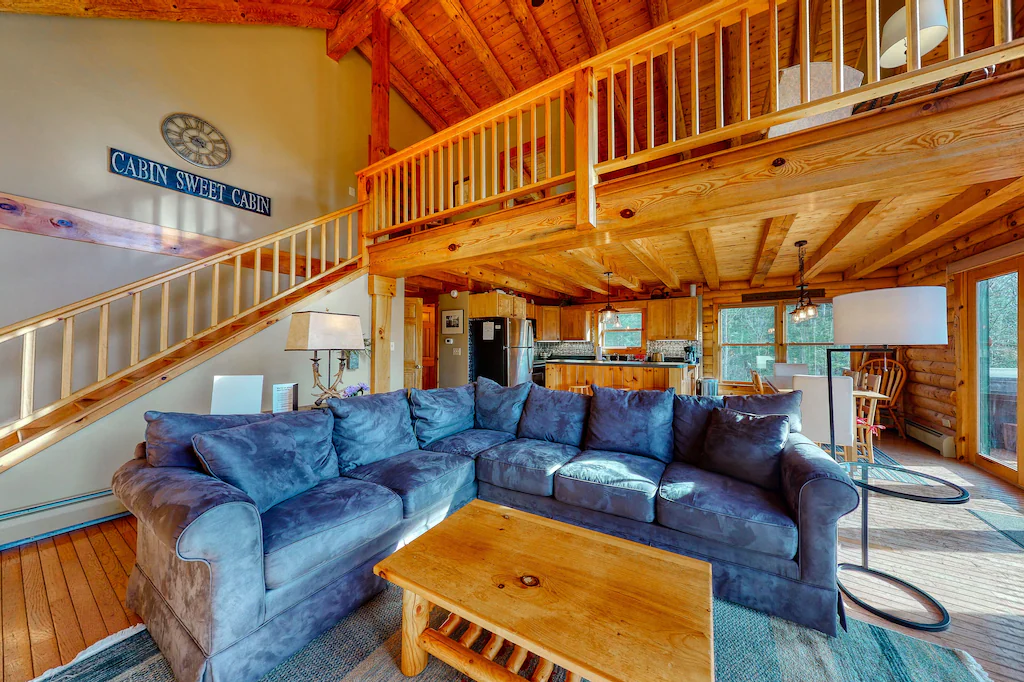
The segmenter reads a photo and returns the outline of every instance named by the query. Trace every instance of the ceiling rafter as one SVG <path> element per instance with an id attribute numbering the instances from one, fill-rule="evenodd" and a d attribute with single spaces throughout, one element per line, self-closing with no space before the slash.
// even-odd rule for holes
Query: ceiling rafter
<path id="1" fill-rule="evenodd" d="M 373 14 L 379 10 L 386 18 L 390 19 L 396 11 L 401 10 L 411 0 L 356 0 L 345 9 L 337 21 L 337 25 L 330 29 L 327 34 L 327 55 L 337 62 L 350 51 L 358 46 L 371 35 Z"/>
<path id="2" fill-rule="evenodd" d="M 575 298 L 580 298 L 588 295 L 588 290 L 572 281 L 538 267 L 534 267 L 519 261 L 504 261 L 499 264 L 501 270 L 515 276 L 525 279 Z"/>
<path id="3" fill-rule="evenodd" d="M 650 238 L 623 241 L 622 246 L 628 251 L 645 267 L 649 270 L 671 290 L 678 290 L 680 286 L 680 277 L 660 255 L 658 249 Z"/>
<path id="4" fill-rule="evenodd" d="M 527 45 L 535 57 L 545 77 L 549 78 L 559 73 L 562 69 L 549 42 L 537 22 L 529 5 L 526 0 L 506 0 L 513 17 L 524 37 Z"/>
<path id="5" fill-rule="evenodd" d="M 928 214 L 908 228 L 899 236 L 862 259 L 845 271 L 843 279 L 857 279 L 895 262 L 977 218 L 1024 192 L 1024 177 L 973 185 L 935 211 Z"/>
<path id="6" fill-rule="evenodd" d="M 840 224 L 826 239 L 822 244 L 807 260 L 805 266 L 805 279 L 809 280 L 821 273 L 824 269 L 840 244 L 856 229 L 863 225 L 862 234 L 868 231 L 877 224 L 883 215 L 884 209 L 892 202 L 893 198 L 863 202 L 857 205 L 844 219 Z M 798 284 L 798 275 L 793 281 Z"/>
<path id="7" fill-rule="evenodd" d="M 750 284 L 751 288 L 763 286 L 772 267 L 797 216 L 793 214 L 771 217 L 765 221 L 760 245 L 754 271 Z"/>
<path id="8" fill-rule="evenodd" d="M 468 291 L 472 289 L 471 279 L 443 272 L 435 272 L 427 275 L 413 276 L 405 279 L 406 285 L 428 290 L 447 291 L 455 290 L 460 291 Z"/>
<path id="9" fill-rule="evenodd" d="M 555 300 L 562 298 L 561 292 L 542 286 L 528 280 L 511 274 L 491 265 L 483 266 L 470 265 L 465 267 L 447 268 L 446 271 L 469 279 L 487 283 L 493 286 L 498 286 L 508 288 L 518 292 L 527 293 L 544 298 Z"/>
<path id="10" fill-rule="evenodd" d="M 416 87 L 404 77 L 394 64 L 389 64 L 389 71 L 390 84 L 407 102 L 431 127 L 436 133 L 451 125 L 433 107 L 422 95 Z M 369 40 L 365 40 L 357 46 L 358 51 L 372 64 L 372 48 Z"/>
<path id="11" fill-rule="evenodd" d="M 444 87 L 452 98 L 470 115 L 480 112 L 480 107 L 475 103 L 457 79 L 429 45 L 405 14 L 397 10 L 391 17 L 392 24 L 401 36 L 409 45 L 415 51 L 423 58 L 430 70 Z"/>
<path id="12" fill-rule="evenodd" d="M 608 257 L 591 247 L 585 247 L 568 252 L 571 256 L 591 270 L 592 274 L 611 272 L 611 284 L 638 292 L 643 290 L 643 286 L 636 276 L 630 273 L 619 263 L 614 262 Z"/>
<path id="13" fill-rule="evenodd" d="M 549 254 L 519 259 L 528 264 L 536 264 L 539 268 L 548 270 L 562 278 L 575 283 L 583 288 L 602 295 L 607 295 L 609 291 L 603 278 L 599 278 L 580 269 L 574 259 L 569 259 L 567 255 Z"/>
<path id="14" fill-rule="evenodd" d="M 250 0 L 238 0 L 228 3 L 212 4 L 205 0 L 177 0 L 173 3 L 160 0 L 133 0 L 129 2 L 83 2 L 76 0 L 61 0 L 54 2 L 40 2 L 36 0 L 4 0 L 0 5 L 0 12 L 86 18 L 107 18 L 218 24 L 270 25 L 322 29 L 333 29 L 343 14 L 336 10 L 305 5 L 257 2 Z"/>
<path id="15" fill-rule="evenodd" d="M 688 233 L 706 282 L 710 289 L 716 290 L 720 288 L 721 284 L 712 238 L 708 228 L 691 229 Z"/>
<path id="16" fill-rule="evenodd" d="M 507 74 L 501 66 L 496 56 L 466 11 L 460 0 L 438 0 L 442 8 L 464 40 L 475 57 L 481 64 L 485 72 L 501 94 L 506 99 L 516 94 L 517 90 Z"/>

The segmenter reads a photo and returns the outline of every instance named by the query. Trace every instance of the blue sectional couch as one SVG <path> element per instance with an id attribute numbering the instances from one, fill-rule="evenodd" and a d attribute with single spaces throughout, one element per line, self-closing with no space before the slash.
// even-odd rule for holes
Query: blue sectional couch
<path id="1" fill-rule="evenodd" d="M 595 388 L 593 398 L 527 384 L 508 388 L 483 380 L 460 388 L 404 391 L 329 401 L 329 409 L 276 415 L 218 416 L 147 412 L 146 441 L 114 476 L 114 492 L 139 521 L 137 560 L 129 582 L 128 605 L 140 614 L 180 681 L 254 681 L 385 587 L 370 569 L 376 562 L 476 497 L 712 562 L 715 595 L 834 635 L 837 627 L 836 522 L 858 506 L 857 492 L 839 465 L 799 433 L 799 395 L 710 398 Z"/>

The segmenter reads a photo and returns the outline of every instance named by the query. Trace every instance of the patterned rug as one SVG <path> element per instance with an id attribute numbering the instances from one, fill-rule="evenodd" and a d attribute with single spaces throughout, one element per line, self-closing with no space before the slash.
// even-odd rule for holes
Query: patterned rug
<path id="1" fill-rule="evenodd" d="M 1007 514 L 970 509 L 968 511 L 1024 549 L 1024 516 L 1017 514 Z"/>
<path id="2" fill-rule="evenodd" d="M 720 600 L 714 600 L 714 621 L 716 680 L 726 682 L 991 682 L 987 675 L 969 654 L 850 619 L 849 630 L 831 639 L 815 631 Z M 397 664 L 400 651 L 401 591 L 392 586 L 267 675 L 263 682 L 405 682 Z M 141 631 L 47 676 L 47 682 L 174 682 L 172 672 L 147 632 Z M 425 682 L 458 682 L 466 678 L 433 658 L 424 673 L 415 679 Z M 531 659 L 519 674 L 528 676 L 537 662 Z M 564 671 L 557 668 L 551 680 L 564 682 Z M 435 610 L 435 627 L 443 615 Z M 498 659 L 509 656 L 504 650 Z"/>

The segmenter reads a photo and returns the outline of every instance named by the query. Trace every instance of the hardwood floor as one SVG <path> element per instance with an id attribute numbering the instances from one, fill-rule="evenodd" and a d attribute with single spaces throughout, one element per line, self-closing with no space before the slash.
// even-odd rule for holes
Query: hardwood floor
<path id="1" fill-rule="evenodd" d="M 931 634 L 906 630 L 875 617 L 848 602 L 848 613 L 853 617 L 972 653 L 996 682 L 1024 681 L 1024 550 L 967 511 L 971 509 L 1003 513 L 1024 513 L 1024 491 L 969 465 L 945 459 L 912 441 L 902 441 L 886 435 L 879 447 L 906 466 L 944 478 L 967 488 L 973 497 L 966 506 L 929 505 L 873 495 L 870 508 L 870 565 L 907 579 L 939 599 L 951 613 L 952 624 L 948 632 Z M 0 682 L 23 682 L 71 659 L 86 646 L 140 621 L 124 604 L 125 586 L 134 558 L 136 520 L 129 517 L 0 552 Z M 928 615 L 919 604 L 877 582 L 850 574 L 843 577 L 848 585 L 877 605 L 902 610 L 907 617 L 926 619 Z M 840 553 L 842 561 L 860 562 L 860 515 L 854 512 L 840 523 Z"/>

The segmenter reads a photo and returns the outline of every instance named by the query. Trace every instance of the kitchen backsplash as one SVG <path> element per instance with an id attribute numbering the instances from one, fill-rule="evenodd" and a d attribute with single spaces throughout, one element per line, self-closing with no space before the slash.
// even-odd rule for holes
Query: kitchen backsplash
<path id="1" fill-rule="evenodd" d="M 566 342 L 536 341 L 536 348 L 538 358 L 554 355 L 563 356 L 593 357 L 595 353 L 594 343 L 586 342 Z M 682 357 L 685 353 L 684 349 L 688 346 L 695 346 L 699 354 L 701 349 L 700 344 L 696 341 L 670 340 L 672 341 L 649 341 L 647 347 L 648 353 L 662 352 L 667 357 Z"/>

